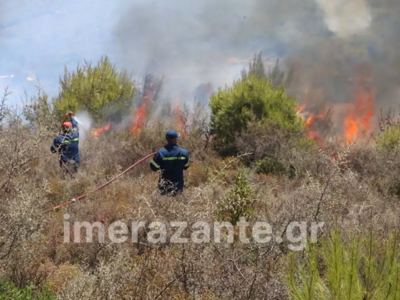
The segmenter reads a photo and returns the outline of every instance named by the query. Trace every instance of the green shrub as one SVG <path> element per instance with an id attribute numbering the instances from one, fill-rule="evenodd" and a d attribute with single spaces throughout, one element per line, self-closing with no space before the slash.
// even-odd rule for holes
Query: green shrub
<path id="1" fill-rule="evenodd" d="M 254 212 L 252 206 L 252 190 L 248 185 L 248 181 L 243 171 L 238 171 L 235 178 L 235 183 L 233 187 L 230 191 L 228 197 L 223 200 L 218 206 L 217 215 L 218 219 L 236 224 L 240 219 L 242 217 L 247 218 L 253 216 Z"/>
<path id="2" fill-rule="evenodd" d="M 256 163 L 256 172 L 260 174 L 269 174 L 280 175 L 284 174 L 286 170 L 284 166 L 281 162 L 276 159 L 266 157 L 260 160 Z"/>
<path id="3" fill-rule="evenodd" d="M 400 125 L 394 125 L 387 129 L 377 137 L 377 147 L 380 149 L 390 150 L 395 148 L 400 145 Z"/>
<path id="4" fill-rule="evenodd" d="M 400 182 L 393 182 L 393 183 L 389 185 L 388 191 L 390 195 L 400 197 Z"/>
<path id="5" fill-rule="evenodd" d="M 29 124 L 35 128 L 46 128 L 49 130 L 58 130 L 60 121 L 56 119 L 51 108 L 50 103 L 50 99 L 48 95 L 43 91 L 41 87 L 37 87 L 37 94 L 31 97 L 31 101 L 32 103 L 25 106 L 23 111 L 25 119 L 29 122 Z"/>
<path id="6" fill-rule="evenodd" d="M 30 285 L 23 288 L 19 288 L 14 285 L 10 283 L 2 282 L 0 285 L 0 299 L 26 300 L 56 300 L 56 298 L 49 289 L 45 289 L 41 291 L 37 291 L 34 286 Z"/>
<path id="7" fill-rule="evenodd" d="M 101 121 L 107 116 L 113 114 L 123 114 L 130 111 L 132 100 L 136 93 L 134 82 L 126 72 L 116 70 L 115 66 L 111 64 L 108 58 L 106 57 L 100 59 L 94 68 L 91 64 L 86 62 L 84 66 L 78 66 L 76 71 L 70 72 L 65 68 L 64 73 L 64 77 L 60 79 L 60 93 L 53 101 L 54 111 L 58 118 L 61 120 L 67 110 L 77 111 L 83 109 L 87 110 L 96 121 Z"/>
<path id="8" fill-rule="evenodd" d="M 295 99 L 286 95 L 284 87 L 273 87 L 267 78 L 255 75 L 251 75 L 234 83 L 233 87 L 221 89 L 210 98 L 211 118 L 211 125 L 212 131 L 218 135 L 218 141 L 214 144 L 217 151 L 224 155 L 232 155 L 236 154 L 237 150 L 234 144 L 236 135 L 240 135 L 242 131 L 246 129 L 249 122 L 254 121 L 259 122 L 265 126 L 265 128 L 288 129 L 296 131 L 300 131 L 302 127 L 302 120 L 297 116 L 296 111 L 297 103 Z"/>
<path id="9" fill-rule="evenodd" d="M 349 245 L 344 245 L 341 235 L 338 230 L 334 230 L 329 238 L 322 239 L 319 244 L 309 244 L 306 251 L 306 261 L 298 264 L 295 263 L 295 254 L 291 252 L 287 282 L 287 286 L 292 299 L 333 299 L 337 300 L 346 299 L 399 299 L 400 293 L 400 254 L 397 233 L 393 233 L 386 241 L 378 242 L 371 234 L 362 237 L 356 236 Z"/>

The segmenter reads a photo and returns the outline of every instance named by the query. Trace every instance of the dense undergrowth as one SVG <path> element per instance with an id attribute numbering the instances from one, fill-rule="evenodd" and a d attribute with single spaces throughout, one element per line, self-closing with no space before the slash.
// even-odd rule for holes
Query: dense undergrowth
<path id="1" fill-rule="evenodd" d="M 399 148 L 390 132 L 390 142 L 375 147 L 374 142 L 361 140 L 353 144 L 340 143 L 337 137 L 326 137 L 323 147 L 317 145 L 298 127 L 293 131 L 264 124 L 249 117 L 246 125 L 228 145 L 237 152 L 233 155 L 221 155 L 205 137 L 207 125 L 198 112 L 190 114 L 190 129 L 179 144 L 189 150 L 191 165 L 185 176 L 185 193 L 176 197 L 160 196 L 156 190 L 158 174 L 151 172 L 147 161 L 96 193 L 89 193 L 85 199 L 50 213 L 43 212 L 60 203 L 91 191 L 140 159 L 163 145 L 165 131 L 177 125 L 173 116 L 148 124 L 139 135 L 134 135 L 128 130 L 110 130 L 99 136 L 88 135 L 81 145 L 82 166 L 75 178 L 63 175 L 56 156 L 50 154 L 50 146 L 58 125 L 50 111 L 24 124 L 17 113 L 2 106 L 0 116 L 7 126 L 0 127 L 0 200 L 0 299 L 52 299 L 47 295 L 60 299 L 399 299 L 399 251 L 398 235 L 400 206 L 399 197 Z M 73 232 L 72 225 L 65 226 L 64 222 L 99 222 L 107 231 L 117 220 L 126 223 L 129 234 L 137 233 L 135 242 L 113 243 L 107 235 L 102 242 L 95 233 L 90 244 L 87 231 Z M 204 242 L 174 243 L 169 240 L 174 232 L 168 231 L 167 242 L 155 244 L 148 241 L 153 229 L 151 223 L 157 221 L 166 224 L 173 222 L 188 222 L 189 226 L 182 234 L 182 238 L 191 237 Z M 252 224 L 263 221 L 271 225 L 273 238 L 264 242 L 257 241 L 250 230 L 240 232 L 241 216 Z M 190 225 L 200 221 L 208 223 L 227 221 L 233 223 L 232 232 L 222 229 L 219 242 Z M 145 226 L 137 229 L 132 222 L 145 222 Z M 299 237 L 299 233 L 306 233 L 308 238 Z M 303 248 L 311 240 L 309 247 Z"/>

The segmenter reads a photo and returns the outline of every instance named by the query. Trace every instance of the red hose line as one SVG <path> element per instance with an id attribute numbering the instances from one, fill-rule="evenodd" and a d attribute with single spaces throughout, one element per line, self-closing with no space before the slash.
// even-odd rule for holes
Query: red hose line
<path id="1" fill-rule="evenodd" d="M 142 162 L 151 157 L 155 155 L 158 152 L 154 152 L 154 153 L 149 154 L 138 161 L 122 172 L 107 182 L 88 193 L 80 196 L 70 201 L 64 202 L 52 208 L 45 211 L 46 212 L 48 212 L 56 210 L 60 208 L 68 205 L 75 202 L 75 201 L 83 199 L 89 194 L 99 190 L 104 187 L 106 186 L 118 178 L 122 175 L 130 170 Z"/>

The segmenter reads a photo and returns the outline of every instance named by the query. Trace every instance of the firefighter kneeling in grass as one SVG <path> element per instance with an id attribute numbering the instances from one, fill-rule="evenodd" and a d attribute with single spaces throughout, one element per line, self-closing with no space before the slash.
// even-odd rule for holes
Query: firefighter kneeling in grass
<path id="1" fill-rule="evenodd" d="M 60 155 L 60 167 L 67 168 L 69 173 L 76 173 L 78 170 L 80 162 L 79 147 L 79 130 L 77 121 L 74 118 L 74 113 L 70 111 L 64 116 L 64 120 L 62 124 L 62 131 L 54 140 L 52 145 L 50 149 L 52 153 L 58 152 Z M 65 121 L 65 120 L 67 116 L 70 116 L 71 122 Z"/>
<path id="2" fill-rule="evenodd" d="M 150 166 L 153 171 L 161 171 L 158 184 L 158 188 L 162 195 L 169 194 L 174 196 L 179 193 L 183 192 L 184 182 L 183 171 L 188 169 L 189 165 L 189 153 L 178 145 L 177 140 L 180 136 L 180 134 L 173 130 L 169 130 L 166 134 L 167 145 L 159 150 L 150 163 Z"/>

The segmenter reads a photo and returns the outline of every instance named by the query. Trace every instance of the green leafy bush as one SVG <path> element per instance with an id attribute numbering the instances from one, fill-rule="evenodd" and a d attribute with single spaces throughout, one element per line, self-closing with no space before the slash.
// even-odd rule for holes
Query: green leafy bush
<path id="1" fill-rule="evenodd" d="M 391 150 L 400 145 L 400 125 L 394 125 L 385 130 L 385 131 L 378 136 L 377 141 L 377 145 L 379 149 Z"/>
<path id="2" fill-rule="evenodd" d="M 329 238 L 322 239 L 320 244 L 309 244 L 306 253 L 306 261 L 298 264 L 295 263 L 295 254 L 291 252 L 287 283 L 287 286 L 292 299 L 306 300 L 310 299 L 333 299 L 337 300 L 344 299 L 398 299 L 400 294 L 400 256 L 398 235 L 394 233 L 384 242 L 378 242 L 371 234 L 362 237 L 356 236 L 349 245 L 344 245 L 339 230 L 334 230 Z"/>
<path id="3" fill-rule="evenodd" d="M 243 171 L 238 171 L 235 178 L 235 183 L 233 187 L 230 191 L 228 196 L 219 204 L 217 212 L 217 217 L 221 220 L 230 222 L 235 225 L 240 219 L 242 217 L 246 218 L 251 217 L 254 213 L 252 207 L 252 191 L 248 184 L 247 179 Z"/>
<path id="4" fill-rule="evenodd" d="M 50 290 L 46 289 L 41 291 L 37 291 L 34 286 L 30 285 L 23 288 L 19 288 L 14 285 L 10 283 L 2 282 L 0 285 L 0 299 L 26 300 L 56 300 L 56 297 L 52 294 Z"/>
<path id="5" fill-rule="evenodd" d="M 279 161 L 276 159 L 266 157 L 260 160 L 256 163 L 256 169 L 257 173 L 262 174 L 268 174 L 281 175 L 285 173 L 285 168 L 283 164 Z"/>
<path id="6" fill-rule="evenodd" d="M 389 184 L 389 186 L 388 191 L 390 195 L 400 197 L 400 182 L 396 181 L 392 182 L 394 183 Z"/>
<path id="7" fill-rule="evenodd" d="M 240 135 L 241 132 L 246 129 L 249 122 L 254 121 L 259 122 L 267 128 L 280 128 L 298 131 L 302 128 L 302 122 L 296 113 L 296 109 L 297 103 L 295 99 L 286 95 L 284 87 L 273 87 L 267 78 L 254 75 L 250 75 L 245 78 L 234 83 L 233 87 L 228 87 L 220 90 L 210 98 L 211 118 L 211 123 L 212 131 L 218 135 L 218 141 L 214 144 L 217 150 L 222 154 L 229 155 L 236 154 L 237 150 L 234 144 L 236 135 Z"/>
<path id="8" fill-rule="evenodd" d="M 48 96 L 41 87 L 37 87 L 37 94 L 32 96 L 30 100 L 32 100 L 30 104 L 25 105 L 23 113 L 25 118 L 29 123 L 32 126 L 36 128 L 41 128 L 46 127 L 51 130 L 57 130 L 59 127 L 59 120 L 56 120 L 50 105 L 51 102 Z"/>
<path id="9" fill-rule="evenodd" d="M 67 110 L 77 111 L 80 109 L 85 109 L 91 114 L 95 121 L 100 121 L 110 114 L 114 114 L 123 113 L 129 110 L 132 100 L 136 93 L 134 82 L 126 72 L 116 70 L 107 57 L 100 59 L 96 66 L 93 67 L 90 63 L 86 62 L 83 66 L 78 66 L 76 71 L 70 72 L 65 68 L 64 73 L 64 77 L 60 79 L 60 93 L 53 101 L 54 110 L 58 118 L 61 119 Z"/>

